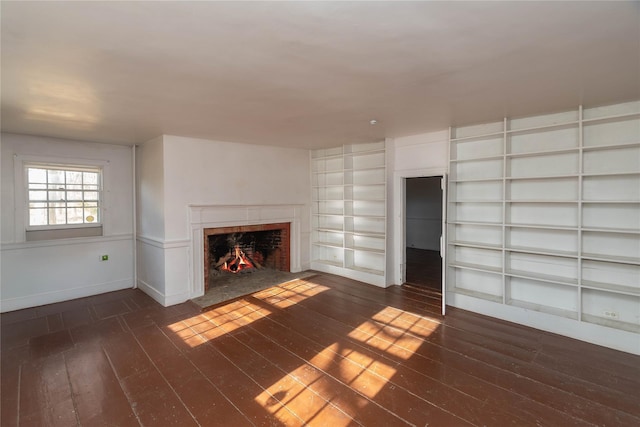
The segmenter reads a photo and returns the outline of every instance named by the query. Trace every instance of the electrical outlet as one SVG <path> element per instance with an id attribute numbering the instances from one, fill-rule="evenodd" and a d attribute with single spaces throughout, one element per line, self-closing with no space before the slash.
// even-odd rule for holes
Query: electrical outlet
<path id="1" fill-rule="evenodd" d="M 617 319 L 618 317 L 618 313 L 614 311 L 610 310 L 606 310 L 602 312 L 604 316 L 605 317 L 613 319 Z"/>
<path id="2" fill-rule="evenodd" d="M 109 255 L 105 255 L 107 254 L 101 256 L 101 261 L 108 261 L 109 259 Z"/>

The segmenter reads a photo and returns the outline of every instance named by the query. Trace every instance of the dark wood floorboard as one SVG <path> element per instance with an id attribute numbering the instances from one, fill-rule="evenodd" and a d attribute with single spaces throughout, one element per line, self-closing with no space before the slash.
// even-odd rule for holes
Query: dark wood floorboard
<path id="1" fill-rule="evenodd" d="M 436 290 L 441 290 L 442 286 L 442 259 L 439 251 L 436 251 L 406 247 L 406 276 L 405 278 L 407 283 Z"/>
<path id="2" fill-rule="evenodd" d="M 437 289 L 418 282 L 384 289 L 335 276 L 321 274 L 286 283 L 201 312 L 190 302 L 165 309 L 138 290 L 128 290 L 3 314 L 0 318 L 1 426 L 304 426 L 426 426 L 640 426 L 640 357 L 449 307 L 445 319 L 441 315 L 441 296 Z"/>

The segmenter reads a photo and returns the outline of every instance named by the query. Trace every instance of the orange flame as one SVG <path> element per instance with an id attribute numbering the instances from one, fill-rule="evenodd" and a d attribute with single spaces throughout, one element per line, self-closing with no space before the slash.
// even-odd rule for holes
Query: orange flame
<path id="1" fill-rule="evenodd" d="M 237 244 L 234 249 L 235 249 L 235 257 L 230 261 L 226 261 L 220 268 L 221 271 L 227 271 L 233 273 L 237 273 L 241 271 L 253 268 L 257 268 L 254 265 L 240 248 Z"/>

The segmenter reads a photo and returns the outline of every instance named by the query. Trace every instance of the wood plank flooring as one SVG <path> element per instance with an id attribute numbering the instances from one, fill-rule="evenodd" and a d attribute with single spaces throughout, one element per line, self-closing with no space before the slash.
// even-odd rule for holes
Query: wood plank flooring
<path id="1" fill-rule="evenodd" d="M 437 290 L 442 289 L 442 261 L 439 251 L 434 251 L 408 247 L 406 250 L 406 282 L 413 285 L 422 286 Z"/>
<path id="2" fill-rule="evenodd" d="M 127 290 L 1 315 L 1 426 L 171 426 L 401 426 L 406 425 L 427 426 L 566 426 L 581 425 L 640 426 L 640 357 L 451 308 L 444 319 L 440 314 L 440 294 L 427 288 L 409 285 L 381 289 L 340 277 L 322 274 L 290 282 L 202 312 L 189 303 L 163 308 L 138 290 Z"/>

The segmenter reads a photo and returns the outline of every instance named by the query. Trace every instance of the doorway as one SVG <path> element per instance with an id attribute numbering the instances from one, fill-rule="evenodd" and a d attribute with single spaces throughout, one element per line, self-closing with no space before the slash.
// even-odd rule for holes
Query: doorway
<path id="1" fill-rule="evenodd" d="M 405 246 L 405 283 L 429 289 L 438 292 L 442 291 L 443 260 L 441 254 L 441 247 L 443 232 L 443 176 L 431 176 L 427 177 L 405 178 L 405 234 L 404 238 Z"/>

